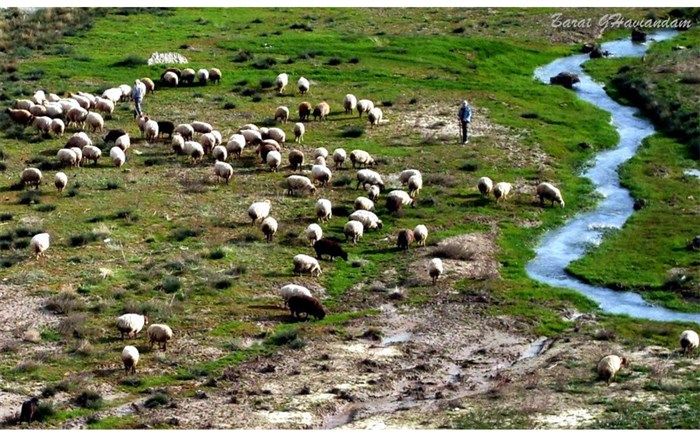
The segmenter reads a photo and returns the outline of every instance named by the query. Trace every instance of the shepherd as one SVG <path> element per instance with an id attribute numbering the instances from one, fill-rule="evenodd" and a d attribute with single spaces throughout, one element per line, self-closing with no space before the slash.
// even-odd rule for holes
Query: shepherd
<path id="1" fill-rule="evenodd" d="M 471 124 L 472 111 L 467 101 L 468 100 L 463 100 L 460 106 L 458 113 L 458 119 L 460 123 L 461 131 L 461 139 L 463 145 L 469 143 L 468 134 L 468 129 L 470 122 Z"/>

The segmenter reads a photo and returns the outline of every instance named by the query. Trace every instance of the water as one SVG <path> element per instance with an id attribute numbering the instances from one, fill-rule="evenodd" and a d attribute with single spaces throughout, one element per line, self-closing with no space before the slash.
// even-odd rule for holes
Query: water
<path id="1" fill-rule="evenodd" d="M 645 302 L 639 294 L 631 291 L 621 292 L 603 287 L 586 284 L 566 273 L 564 269 L 567 265 L 583 256 L 587 248 L 601 243 L 606 229 L 619 229 L 633 212 L 633 200 L 628 191 L 619 185 L 618 167 L 634 155 L 643 139 L 655 132 L 653 125 L 646 119 L 635 116 L 637 109 L 619 104 L 609 97 L 601 85 L 593 81 L 591 77 L 584 73 L 581 65 L 590 58 L 586 53 L 561 58 L 535 70 L 535 77 L 548 84 L 549 78 L 563 71 L 576 73 L 582 81 L 573 87 L 580 98 L 597 106 L 611 114 L 611 123 L 619 133 L 621 139 L 615 148 L 598 153 L 583 176 L 590 179 L 603 198 L 593 211 L 578 215 L 560 227 L 545 234 L 536 250 L 536 257 L 526 265 L 526 271 L 532 278 L 550 285 L 577 290 L 594 301 L 606 312 L 659 321 L 690 321 L 700 324 L 700 314 L 679 312 L 667 309 Z M 641 57 L 651 43 L 635 44 L 627 38 L 602 44 L 602 49 L 610 52 L 612 57 Z M 651 35 L 652 40 L 661 41 L 675 36 L 678 32 L 671 30 L 662 30 Z"/>

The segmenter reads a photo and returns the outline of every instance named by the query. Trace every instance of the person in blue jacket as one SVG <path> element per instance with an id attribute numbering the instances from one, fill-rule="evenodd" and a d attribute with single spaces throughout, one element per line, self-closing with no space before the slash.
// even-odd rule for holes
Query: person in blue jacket
<path id="1" fill-rule="evenodd" d="M 472 111 L 467 101 L 468 100 L 464 100 L 460 106 L 458 113 L 458 119 L 460 123 L 461 131 L 461 136 L 462 144 L 466 144 L 469 142 L 468 135 L 468 128 L 471 121 Z"/>

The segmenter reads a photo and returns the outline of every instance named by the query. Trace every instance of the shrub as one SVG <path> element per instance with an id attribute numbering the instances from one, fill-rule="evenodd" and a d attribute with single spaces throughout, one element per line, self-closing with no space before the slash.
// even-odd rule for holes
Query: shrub
<path id="1" fill-rule="evenodd" d="M 42 401 L 38 403 L 37 414 L 37 420 L 41 422 L 45 421 L 55 415 L 55 408 L 52 402 Z"/>
<path id="2" fill-rule="evenodd" d="M 94 232 L 85 232 L 85 233 L 73 235 L 69 237 L 69 245 L 72 247 L 77 247 L 81 246 L 97 241 L 100 235 Z"/>
<path id="3" fill-rule="evenodd" d="M 478 164 L 475 162 L 465 162 L 460 166 L 460 170 L 471 172 L 478 170 Z"/>
<path id="4" fill-rule="evenodd" d="M 268 343 L 277 346 L 287 345 L 298 339 L 298 331 L 295 329 L 289 329 L 276 332 L 265 341 Z"/>
<path id="5" fill-rule="evenodd" d="M 303 30 L 307 32 L 312 32 L 313 28 L 309 25 L 304 23 L 292 23 L 294 24 L 290 25 L 290 29 L 295 30 Z"/>
<path id="6" fill-rule="evenodd" d="M 466 32 L 464 27 L 458 27 L 454 29 L 453 28 L 452 33 L 459 34 Z"/>
<path id="7" fill-rule="evenodd" d="M 4 213 L 0 214 L 0 222 L 3 222 L 10 221 L 13 219 L 13 215 L 10 213 Z"/>
<path id="8" fill-rule="evenodd" d="M 213 282 L 213 287 L 220 290 L 230 288 L 233 283 L 231 279 L 226 277 L 218 277 L 220 278 L 215 278 Z"/>
<path id="9" fill-rule="evenodd" d="M 252 67 L 256 69 L 268 69 L 277 64 L 277 62 L 274 58 L 268 57 L 256 61 L 252 63 L 251 64 Z"/>
<path id="10" fill-rule="evenodd" d="M 115 213 L 115 218 L 118 219 L 122 219 L 128 221 L 137 221 L 139 218 L 139 214 L 132 210 L 122 210 Z"/>
<path id="11" fill-rule="evenodd" d="M 144 404 L 145 407 L 151 409 L 156 408 L 159 406 L 165 405 L 169 403 L 169 397 L 164 393 L 156 393 L 145 401 Z"/>
<path id="12" fill-rule="evenodd" d="M 181 287 L 181 282 L 179 278 L 171 275 L 166 275 L 163 279 L 161 283 L 161 288 L 167 293 L 174 293 L 178 291 Z"/>
<path id="13" fill-rule="evenodd" d="M 84 302 L 78 295 L 65 292 L 60 294 L 49 297 L 45 304 L 45 309 L 56 314 L 68 314 L 75 311 L 81 311 L 84 307 Z"/>
<path id="14" fill-rule="evenodd" d="M 121 183 L 118 181 L 108 181 L 106 184 L 105 189 L 108 190 L 113 190 L 121 188 Z"/>
<path id="15" fill-rule="evenodd" d="M 251 99 L 252 102 L 260 102 L 262 100 L 262 96 L 259 94 L 255 94 Z"/>
<path id="16" fill-rule="evenodd" d="M 392 107 L 393 105 L 393 101 L 388 101 L 382 101 L 382 106 L 385 107 Z"/>
<path id="17" fill-rule="evenodd" d="M 364 127 L 360 126 L 345 126 L 341 132 L 340 136 L 344 138 L 357 138 L 363 135 L 364 131 Z"/>
<path id="18" fill-rule="evenodd" d="M 228 101 L 230 102 L 226 102 L 223 107 L 224 110 L 231 110 L 236 108 L 236 104 L 234 102 Z"/>
<path id="19" fill-rule="evenodd" d="M 123 59 L 112 64 L 113 67 L 127 67 L 131 68 L 136 67 L 143 65 L 147 65 L 147 60 L 135 54 L 132 54 L 127 56 Z"/>
<path id="20" fill-rule="evenodd" d="M 336 66 L 341 64 L 342 62 L 343 61 L 339 58 L 337 57 L 333 57 L 328 60 L 327 65 L 332 66 Z"/>
<path id="21" fill-rule="evenodd" d="M 246 50 L 240 50 L 232 57 L 232 62 L 237 63 L 247 62 L 247 61 L 251 60 L 255 57 L 254 56 L 250 51 Z"/>
<path id="22" fill-rule="evenodd" d="M 24 191 L 19 197 L 18 203 L 24 205 L 39 204 L 41 203 L 40 196 L 40 191 Z"/>
<path id="23" fill-rule="evenodd" d="M 75 398 L 74 403 L 78 406 L 82 408 L 94 409 L 98 409 L 102 407 L 104 403 L 102 396 L 98 393 L 91 390 L 87 390 L 82 392 Z"/>
<path id="24" fill-rule="evenodd" d="M 318 50 L 314 50 L 312 51 L 304 52 L 300 54 L 299 54 L 298 58 L 301 59 L 311 59 L 315 58 L 315 57 L 323 54 L 323 51 Z"/>
<path id="25" fill-rule="evenodd" d="M 86 324 L 87 316 L 83 313 L 71 313 L 60 321 L 57 328 L 58 332 L 65 337 L 71 337 L 80 339 L 85 338 L 87 333 Z"/>
<path id="26" fill-rule="evenodd" d="M 209 258 L 213 260 L 223 259 L 226 255 L 225 249 L 220 247 L 220 248 L 213 249 L 209 254 Z"/>
<path id="27" fill-rule="evenodd" d="M 348 60 L 348 63 L 353 64 L 358 64 L 360 60 L 358 57 L 353 57 Z"/>
<path id="28" fill-rule="evenodd" d="M 253 88 L 244 88 L 240 93 L 241 95 L 246 97 L 255 95 L 258 92 Z"/>
<path id="29" fill-rule="evenodd" d="M 34 209 L 38 212 L 50 212 L 56 209 L 56 206 L 51 204 L 42 204 L 44 205 L 39 205 L 35 208 Z"/>
<path id="30" fill-rule="evenodd" d="M 418 99 L 414 97 L 410 99 L 409 104 L 414 104 L 418 103 Z"/>
<path id="31" fill-rule="evenodd" d="M 450 174 L 444 173 L 446 174 L 430 174 L 426 175 L 424 179 L 427 185 L 432 186 L 453 187 L 458 184 L 456 177 Z"/>
<path id="32" fill-rule="evenodd" d="M 535 119 L 539 118 L 539 115 L 537 113 L 533 112 L 526 112 L 521 114 L 521 117 L 527 119 Z"/>

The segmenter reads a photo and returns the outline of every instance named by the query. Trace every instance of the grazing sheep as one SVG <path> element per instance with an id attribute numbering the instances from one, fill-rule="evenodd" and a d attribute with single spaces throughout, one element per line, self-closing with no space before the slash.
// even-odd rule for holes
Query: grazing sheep
<path id="1" fill-rule="evenodd" d="M 163 83 L 168 85 L 169 86 L 178 86 L 179 81 L 178 76 L 173 72 L 169 71 L 165 73 L 164 74 L 161 79 Z"/>
<path id="2" fill-rule="evenodd" d="M 77 101 L 78 105 L 84 109 L 89 110 L 92 104 L 93 107 L 95 105 L 91 103 L 90 99 L 86 97 L 79 94 L 70 94 L 70 97 L 76 101 Z"/>
<path id="3" fill-rule="evenodd" d="M 629 364 L 626 358 L 615 355 L 607 355 L 600 360 L 597 366 L 597 370 L 599 378 L 605 381 L 610 384 L 613 379 L 618 371 Z"/>
<path id="4" fill-rule="evenodd" d="M 107 144 L 111 142 L 115 142 L 117 138 L 127 134 L 123 129 L 112 129 L 114 130 L 109 130 L 108 132 L 103 139 L 104 143 Z M 86 134 L 85 135 L 87 138 Z"/>
<path id="5" fill-rule="evenodd" d="M 346 151 L 342 148 L 336 148 L 333 152 L 333 160 L 335 164 L 335 169 L 337 170 L 339 168 L 344 167 L 344 163 L 347 157 Z"/>
<path id="6" fill-rule="evenodd" d="M 493 181 L 488 177 L 484 176 L 479 179 L 477 185 L 478 189 L 482 195 L 482 196 L 487 197 L 491 192 L 493 188 Z"/>
<path id="7" fill-rule="evenodd" d="M 272 140 L 265 140 L 256 148 L 256 152 L 260 155 L 262 164 L 267 162 L 267 154 L 273 151 L 281 152 L 281 147 L 276 141 Z"/>
<path id="8" fill-rule="evenodd" d="M 188 140 L 192 140 L 195 131 L 191 124 L 179 124 L 174 128 L 174 132 L 179 134 L 182 135 L 183 139 Z"/>
<path id="9" fill-rule="evenodd" d="M 88 115 L 88 111 L 81 107 L 74 107 L 69 110 L 66 115 L 66 118 L 69 126 L 73 124 L 82 128 L 86 120 Z"/>
<path id="10" fill-rule="evenodd" d="M 184 153 L 190 157 L 194 163 L 199 162 L 205 155 L 203 146 L 199 142 L 191 141 L 185 141 L 184 148 Z"/>
<path id="11" fill-rule="evenodd" d="M 65 126 L 64 122 L 60 119 L 52 119 L 50 125 L 50 131 L 54 134 L 58 136 L 63 136 L 63 135 L 65 131 Z"/>
<path id="12" fill-rule="evenodd" d="M 383 118 L 383 114 L 380 108 L 376 107 L 369 111 L 368 116 L 368 122 L 369 120 L 371 126 L 375 126 L 380 124 Z"/>
<path id="13" fill-rule="evenodd" d="M 291 167 L 293 171 L 300 170 L 303 164 L 304 159 L 304 155 L 301 151 L 294 149 L 290 151 L 288 158 Z"/>
<path id="14" fill-rule="evenodd" d="M 57 153 L 57 158 L 60 164 L 65 167 L 78 167 L 78 157 L 74 151 L 70 149 L 64 149 L 60 149 Z"/>
<path id="15" fill-rule="evenodd" d="M 294 141 L 300 143 L 303 141 L 303 137 L 305 132 L 305 127 L 303 123 L 299 122 L 294 124 L 294 133 L 295 137 Z"/>
<path id="16" fill-rule="evenodd" d="M 408 229 L 403 229 L 399 231 L 397 238 L 397 247 L 401 250 L 408 251 L 409 247 L 414 241 L 414 234 L 412 230 Z"/>
<path id="17" fill-rule="evenodd" d="M 330 112 L 330 108 L 327 102 L 323 101 L 325 102 L 321 102 L 314 108 L 313 112 L 314 120 L 320 119 L 321 120 L 326 120 L 327 117 Z"/>
<path id="18" fill-rule="evenodd" d="M 160 346 L 163 351 L 167 351 L 167 342 L 172 339 L 173 335 L 173 331 L 168 325 L 162 324 L 153 324 L 147 329 L 147 333 L 149 338 L 149 344 L 151 349 L 153 348 L 153 344 L 156 343 Z"/>
<path id="19" fill-rule="evenodd" d="M 289 299 L 295 296 L 306 296 L 311 297 L 312 295 L 309 289 L 303 286 L 295 284 L 288 284 L 280 288 L 279 292 L 284 301 L 285 305 L 287 307 Z"/>
<path id="20" fill-rule="evenodd" d="M 76 166 L 79 167 L 80 167 L 81 163 L 82 163 L 83 159 L 82 149 L 78 147 L 71 147 L 70 150 L 71 150 L 75 153 L 77 160 L 77 162 Z"/>
<path id="21" fill-rule="evenodd" d="M 180 78 L 180 79 L 184 85 L 186 83 L 190 85 L 194 82 L 196 75 L 196 73 L 194 69 L 190 68 L 186 68 L 181 71 Z"/>
<path id="22" fill-rule="evenodd" d="M 9 115 L 11 120 L 17 123 L 28 125 L 32 122 L 34 117 L 28 110 L 20 109 L 12 109 L 8 108 L 6 111 Z"/>
<path id="23" fill-rule="evenodd" d="M 249 129 L 240 131 L 240 134 L 244 137 L 246 141 L 246 145 L 259 145 L 262 141 L 262 136 L 260 132 L 256 130 Z"/>
<path id="24" fill-rule="evenodd" d="M 261 226 L 261 230 L 266 237 L 266 241 L 271 242 L 275 233 L 276 233 L 278 228 L 278 224 L 277 220 L 272 217 L 268 216 L 262 221 Z"/>
<path id="25" fill-rule="evenodd" d="M 19 420 L 19 424 L 25 422 L 29 424 L 34 420 L 37 420 L 38 412 L 38 405 L 39 399 L 36 397 L 32 397 L 32 398 L 22 403 Z"/>
<path id="26" fill-rule="evenodd" d="M 412 176 L 417 175 L 422 176 L 420 171 L 416 169 L 407 169 L 402 171 L 399 175 L 399 181 L 400 181 L 402 185 L 407 185 L 409 180 Z"/>
<path id="27" fill-rule="evenodd" d="M 332 219 L 332 205 L 329 199 L 320 199 L 316 201 L 315 209 L 316 215 L 319 221 L 323 222 Z"/>
<path id="28" fill-rule="evenodd" d="M 362 167 L 366 167 L 375 165 L 375 161 L 369 153 L 363 150 L 356 149 L 356 150 L 351 151 L 350 155 L 350 159 L 354 168 L 356 168 L 356 165 L 360 165 Z"/>
<path id="29" fill-rule="evenodd" d="M 371 100 L 363 99 L 358 101 L 356 106 L 358 112 L 358 116 L 361 117 L 363 113 L 368 113 L 374 108 L 374 104 Z"/>
<path id="30" fill-rule="evenodd" d="M 117 318 L 116 325 L 122 340 L 124 339 L 124 335 L 126 334 L 128 338 L 135 338 L 145 325 L 148 325 L 148 316 L 132 313 L 127 313 Z"/>
<path id="31" fill-rule="evenodd" d="M 34 116 L 37 117 L 42 116 L 46 116 L 47 114 L 47 110 L 45 106 L 41 105 L 34 105 L 29 108 L 29 112 Z"/>
<path id="32" fill-rule="evenodd" d="M 92 160 L 94 165 L 97 165 L 97 161 L 101 158 L 102 152 L 97 146 L 87 145 L 82 148 L 83 160 Z"/>
<path id="33" fill-rule="evenodd" d="M 218 84 L 218 82 L 219 84 L 222 77 L 221 71 L 217 68 L 210 68 L 208 72 L 210 82 Z"/>
<path id="34" fill-rule="evenodd" d="M 230 137 L 226 146 L 227 152 L 231 153 L 234 157 L 240 158 L 241 154 L 244 149 L 246 145 L 246 140 L 244 136 L 240 134 L 234 134 Z"/>
<path id="35" fill-rule="evenodd" d="M 357 185 L 356 189 L 359 189 L 360 185 L 362 185 L 363 189 L 368 185 L 377 185 L 380 189 L 384 189 L 384 183 L 380 175 L 376 172 L 372 170 L 366 169 L 362 169 L 357 172 Z"/>
<path id="36" fill-rule="evenodd" d="M 252 225 L 258 222 L 262 222 L 265 218 L 269 216 L 271 209 L 271 202 L 268 200 L 262 200 L 264 201 L 255 202 L 251 204 L 247 211 L 249 217 L 252 221 Z"/>
<path id="37" fill-rule="evenodd" d="M 42 174 L 40 170 L 36 168 L 32 167 L 28 167 L 23 170 L 21 174 L 20 179 L 21 183 L 26 187 L 27 185 L 32 186 L 38 189 L 42 179 Z"/>
<path id="38" fill-rule="evenodd" d="M 221 178 L 228 184 L 233 175 L 233 167 L 229 164 L 220 160 L 216 160 L 214 167 L 214 172 L 217 177 Z"/>
<path id="39" fill-rule="evenodd" d="M 145 85 L 146 89 L 146 93 L 150 93 L 153 94 L 155 90 L 155 84 L 152 79 L 145 77 L 140 79 L 141 82 Z"/>
<path id="40" fill-rule="evenodd" d="M 310 103 L 308 102 L 301 102 L 298 108 L 299 120 L 302 121 L 307 121 L 309 118 L 312 112 L 312 107 Z"/>
<path id="41" fill-rule="evenodd" d="M 310 256 L 303 254 L 299 254 L 293 257 L 293 272 L 300 275 L 304 273 L 308 273 L 312 276 L 319 276 L 322 272 L 318 260 Z"/>
<path id="42" fill-rule="evenodd" d="M 426 226 L 421 224 L 416 226 L 413 231 L 415 242 L 420 246 L 425 246 L 427 240 L 428 234 L 428 230 Z"/>
<path id="43" fill-rule="evenodd" d="M 313 164 L 311 165 L 317 165 L 325 167 L 327 167 L 325 158 L 323 156 L 319 156 L 315 158 Z"/>
<path id="44" fill-rule="evenodd" d="M 410 205 L 414 206 L 415 202 L 413 198 L 406 192 L 402 190 L 394 190 L 387 194 L 386 205 L 387 209 L 392 213 L 400 210 L 404 206 Z"/>
<path id="45" fill-rule="evenodd" d="M 158 136 L 163 138 L 166 133 L 170 139 L 172 137 L 175 127 L 174 123 L 170 121 L 156 121 L 158 128 Z"/>
<path id="46" fill-rule="evenodd" d="M 317 164 L 312 166 L 311 172 L 312 178 L 314 182 L 318 181 L 322 187 L 325 187 L 327 183 L 329 183 L 332 177 L 332 173 L 330 169 L 324 165 L 326 164 L 320 165 Z"/>
<path id="47" fill-rule="evenodd" d="M 281 164 L 282 158 L 280 151 L 272 150 L 267 154 L 266 158 L 266 162 L 269 167 L 271 171 L 276 172 Z"/>
<path id="48" fill-rule="evenodd" d="M 16 99 L 14 105 L 14 109 L 25 110 L 29 111 L 31 107 L 36 104 L 32 101 L 27 99 Z"/>
<path id="49" fill-rule="evenodd" d="M 126 156 L 123 150 L 119 147 L 115 146 L 110 149 L 110 158 L 111 158 L 114 165 L 114 166 L 119 167 L 123 166 L 126 160 Z"/>
<path id="50" fill-rule="evenodd" d="M 279 119 L 282 123 L 286 123 L 289 117 L 289 111 L 288 107 L 284 106 L 278 106 L 276 110 L 274 115 L 274 119 L 277 120 Z"/>
<path id="51" fill-rule="evenodd" d="M 41 233 L 34 235 L 30 241 L 30 250 L 34 255 L 36 259 L 38 259 L 43 256 L 45 256 L 45 251 L 49 248 L 50 244 L 50 237 L 48 233 Z"/>
<path id="52" fill-rule="evenodd" d="M 286 136 L 285 132 L 281 129 L 279 128 L 273 127 L 268 129 L 266 134 L 262 137 L 264 138 L 273 140 L 279 143 L 280 144 L 284 144 L 286 141 Z"/>
<path id="53" fill-rule="evenodd" d="M 32 124 L 36 130 L 40 133 L 44 134 L 48 134 L 50 130 L 52 121 L 51 117 L 44 116 L 34 117 Z"/>
<path id="54" fill-rule="evenodd" d="M 202 146 L 204 150 L 205 154 L 209 154 L 215 146 L 216 144 L 216 138 L 213 134 L 209 133 L 205 133 L 200 136 L 200 141 L 199 141 Z"/>
<path id="55" fill-rule="evenodd" d="M 122 91 L 121 89 L 117 87 L 118 88 L 112 88 L 108 89 L 103 92 L 101 97 L 109 100 L 114 103 L 116 103 L 120 101 L 122 96 Z"/>
<path id="56" fill-rule="evenodd" d="M 682 350 L 684 354 L 689 354 L 699 347 L 700 341 L 698 333 L 692 330 L 686 330 L 681 333 L 680 341 L 680 345 Z"/>
<path id="57" fill-rule="evenodd" d="M 309 82 L 306 78 L 302 77 L 300 77 L 297 84 L 300 94 L 304 94 L 309 91 L 310 87 L 310 83 Z"/>
<path id="58" fill-rule="evenodd" d="M 362 210 L 373 211 L 374 209 L 374 202 L 368 198 L 366 197 L 360 196 L 355 199 L 354 204 L 354 209 L 357 210 Z"/>
<path id="59" fill-rule="evenodd" d="M 121 136 L 115 140 L 115 146 L 120 148 L 121 150 L 125 151 L 129 148 L 131 144 L 130 142 L 130 138 L 128 134 L 126 134 Z"/>
<path id="60" fill-rule="evenodd" d="M 345 225 L 343 230 L 346 238 L 346 241 L 349 240 L 355 245 L 359 239 L 363 236 L 364 227 L 361 221 L 354 220 L 349 220 Z"/>
<path id="61" fill-rule="evenodd" d="M 368 198 L 372 200 L 372 201 L 376 201 L 378 199 L 380 192 L 380 187 L 376 185 L 370 185 L 367 189 L 368 194 Z"/>
<path id="62" fill-rule="evenodd" d="M 322 238 L 323 234 L 322 228 L 316 223 L 311 223 L 313 224 L 309 224 L 305 231 L 305 235 L 310 243 L 310 247 L 314 245 L 316 241 Z"/>
<path id="63" fill-rule="evenodd" d="M 179 155 L 183 154 L 184 152 L 184 145 L 185 141 L 183 137 L 183 136 L 178 133 L 174 133 L 172 137 L 171 143 L 171 147 L 174 152 Z"/>
<path id="64" fill-rule="evenodd" d="M 201 134 L 207 133 L 211 133 L 213 129 L 212 125 L 208 123 L 204 122 L 196 121 L 194 121 L 190 123 L 190 124 L 194 131 Z"/>
<path id="65" fill-rule="evenodd" d="M 348 114 L 348 113 L 352 114 L 352 112 L 357 106 L 357 98 L 352 94 L 347 94 L 344 98 L 343 107 L 344 105 L 345 113 Z"/>
<path id="66" fill-rule="evenodd" d="M 102 132 L 104 128 L 104 120 L 100 114 L 95 112 L 88 112 L 85 122 L 89 125 L 93 132 L 99 131 Z"/>
<path id="67" fill-rule="evenodd" d="M 547 200 L 551 201 L 553 206 L 555 202 L 559 204 L 563 208 L 565 205 L 564 201 L 561 195 L 560 190 L 551 184 L 546 182 L 538 184 L 536 191 L 538 196 L 540 200 L 540 204 L 544 207 L 544 201 Z"/>
<path id="68" fill-rule="evenodd" d="M 428 273 L 432 280 L 432 284 L 435 285 L 439 277 L 443 272 L 443 264 L 441 258 L 434 258 L 430 260 L 428 267 Z"/>
<path id="69" fill-rule="evenodd" d="M 215 160 L 223 161 L 227 161 L 228 153 L 225 147 L 220 145 L 218 145 L 213 148 L 212 152 L 212 156 L 213 156 Z"/>
<path id="70" fill-rule="evenodd" d="M 323 255 L 329 255 L 331 262 L 335 257 L 339 257 L 346 261 L 348 260 L 348 254 L 342 248 L 340 244 L 336 241 L 332 239 L 327 238 L 323 238 L 316 241 L 313 246 L 316 253 L 316 259 L 323 259 Z"/>
<path id="71" fill-rule="evenodd" d="M 123 84 L 119 86 L 119 87 L 122 93 L 121 99 L 119 100 L 123 101 L 127 101 L 129 100 L 132 93 L 132 89 L 129 85 L 125 84 Z"/>
<path id="72" fill-rule="evenodd" d="M 494 186 L 493 190 L 494 196 L 498 203 L 501 199 L 506 200 L 509 194 L 512 187 L 511 183 L 503 182 L 499 182 Z"/>
<path id="73" fill-rule="evenodd" d="M 288 74 L 284 73 L 281 73 L 276 77 L 275 82 L 275 86 L 278 93 L 281 94 L 284 92 L 284 88 L 287 86 L 288 82 Z"/>
<path id="74" fill-rule="evenodd" d="M 96 99 L 96 103 L 94 109 L 103 113 L 110 114 L 114 113 L 115 105 L 111 100 L 98 97 Z"/>
<path id="75" fill-rule="evenodd" d="M 295 175 L 291 175 L 286 178 L 285 182 L 285 186 L 287 189 L 287 194 L 292 195 L 298 192 L 306 192 L 315 193 L 316 188 L 309 178 L 303 176 Z"/>
<path id="76" fill-rule="evenodd" d="M 299 319 L 306 320 L 309 316 L 313 316 L 318 320 L 322 320 L 325 316 L 326 312 L 321 303 L 316 298 L 309 296 L 299 295 L 290 297 L 287 302 L 287 306 L 289 307 L 292 316 Z M 305 315 L 302 319 L 301 314 Z"/>
<path id="77" fill-rule="evenodd" d="M 51 103 L 46 106 L 46 115 L 54 119 L 61 117 L 63 113 L 63 109 L 59 103 Z"/>
<path id="78" fill-rule="evenodd" d="M 63 172 L 57 172 L 54 179 L 54 184 L 60 194 L 63 190 L 67 185 L 68 181 L 67 175 Z"/>
<path id="79" fill-rule="evenodd" d="M 125 374 L 136 374 L 136 366 L 139 360 L 139 353 L 135 346 L 125 346 L 122 352 L 121 356 L 122 360 L 125 370 Z"/>
<path id="80" fill-rule="evenodd" d="M 251 130 L 258 131 L 261 129 L 256 125 L 251 123 L 247 123 L 249 124 L 246 124 L 239 129 L 239 132 L 245 130 Z"/>
<path id="81" fill-rule="evenodd" d="M 353 220 L 361 222 L 364 228 L 368 230 L 373 229 L 380 229 L 384 226 L 382 222 L 373 212 L 364 210 L 359 210 L 354 212 L 348 217 L 351 221 Z"/>
<path id="82" fill-rule="evenodd" d="M 83 147 L 87 145 L 92 145 L 91 139 L 83 132 L 78 132 L 73 135 L 69 139 L 64 147 L 66 148 L 79 147 Z"/>
<path id="83" fill-rule="evenodd" d="M 411 176 L 408 182 L 408 188 L 410 196 L 413 198 L 417 197 L 421 190 L 423 186 L 422 176 L 419 174 Z"/>
<path id="84" fill-rule="evenodd" d="M 158 123 L 154 120 L 149 120 L 147 117 L 147 121 L 144 130 L 145 137 L 148 142 L 155 142 L 157 139 L 159 131 Z"/>
<path id="85" fill-rule="evenodd" d="M 43 104 L 46 100 L 46 95 L 44 91 L 42 90 L 37 90 L 34 94 L 32 98 L 32 101 L 37 104 Z"/>

